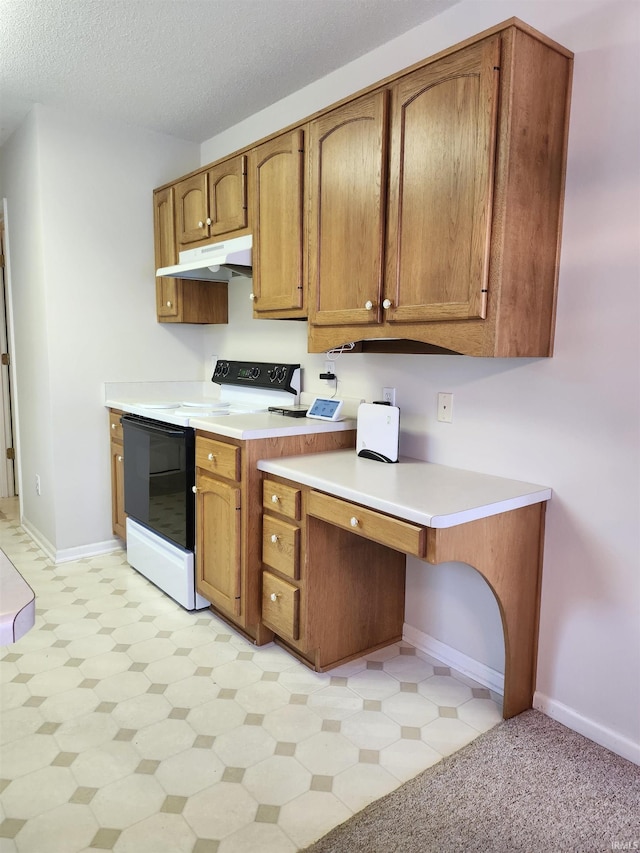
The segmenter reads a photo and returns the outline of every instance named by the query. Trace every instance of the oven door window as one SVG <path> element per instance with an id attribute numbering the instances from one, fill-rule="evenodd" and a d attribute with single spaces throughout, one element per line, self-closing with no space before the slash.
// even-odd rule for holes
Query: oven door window
<path id="1" fill-rule="evenodd" d="M 155 421 L 129 419 L 125 415 L 123 422 L 125 469 L 124 473 L 125 489 L 125 512 L 134 519 L 161 536 L 187 550 L 194 550 L 194 496 L 192 490 L 194 483 L 194 431 L 189 428 L 174 426 Z"/>

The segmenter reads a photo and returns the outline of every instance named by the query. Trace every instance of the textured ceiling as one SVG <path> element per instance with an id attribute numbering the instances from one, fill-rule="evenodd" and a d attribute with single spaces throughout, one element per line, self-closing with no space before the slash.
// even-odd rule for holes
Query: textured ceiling
<path id="1" fill-rule="evenodd" d="M 444 11 L 460 0 L 0 0 L 0 144 L 5 141 L 35 102 L 145 127 L 199 143 L 337 68 Z"/>

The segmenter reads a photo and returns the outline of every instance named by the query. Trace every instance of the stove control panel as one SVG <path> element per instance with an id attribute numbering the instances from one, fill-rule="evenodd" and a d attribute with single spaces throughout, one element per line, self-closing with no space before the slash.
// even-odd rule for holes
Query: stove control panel
<path id="1" fill-rule="evenodd" d="M 213 382 L 222 385 L 233 385 L 262 390 L 266 389 L 288 392 L 298 396 L 300 389 L 300 364 L 292 364 L 251 362 L 224 360 L 219 359 L 216 363 L 212 378 Z"/>

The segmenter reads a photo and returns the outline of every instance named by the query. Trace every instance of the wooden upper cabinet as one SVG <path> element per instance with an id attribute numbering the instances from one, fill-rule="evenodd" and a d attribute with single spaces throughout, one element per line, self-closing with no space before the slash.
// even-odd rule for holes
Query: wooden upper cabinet
<path id="1" fill-rule="evenodd" d="M 492 196 L 493 192 L 500 51 L 500 36 L 495 36 L 402 78 L 392 89 L 389 211 L 385 295 L 385 320 L 392 322 L 415 322 L 454 319 L 485 318 L 486 311 Z"/>
<path id="2" fill-rule="evenodd" d="M 227 284 L 220 282 L 204 282 L 160 277 L 156 277 L 156 313 L 158 322 L 209 324 L 224 324 L 228 323 Z M 154 191 L 154 229 L 155 263 L 156 269 L 177 263 L 178 249 L 176 243 L 175 214 L 175 190 L 173 186 Z"/>
<path id="3" fill-rule="evenodd" d="M 174 210 L 174 191 L 172 186 L 163 190 L 159 190 L 154 193 L 154 205 L 155 265 L 156 269 L 166 266 L 171 266 L 177 262 Z M 179 289 L 176 279 L 170 278 L 156 278 L 156 308 L 158 320 L 175 320 L 179 315 Z"/>
<path id="4" fill-rule="evenodd" d="M 253 209 L 253 288 L 252 293 L 254 316 L 268 319 L 306 317 L 306 258 L 305 175 L 305 130 L 297 129 L 259 145 L 252 153 L 251 168 L 254 176 Z"/>
<path id="5" fill-rule="evenodd" d="M 189 248 L 194 244 L 198 245 L 215 242 L 217 238 L 228 235 L 236 237 L 248 232 L 247 155 L 237 155 L 213 166 L 207 170 L 188 177 L 175 184 L 175 206 L 178 244 L 181 249 Z"/>
<path id="6" fill-rule="evenodd" d="M 310 157 L 313 165 L 310 235 L 309 352 L 322 352 L 349 342 L 361 342 L 364 351 L 455 352 L 476 356 L 533 357 L 552 356 L 573 60 L 571 52 L 514 18 L 380 85 L 377 94 L 364 96 L 312 122 Z M 349 126 L 349 109 L 367 103 L 390 92 L 388 203 L 385 220 L 379 208 L 384 194 L 385 158 L 380 164 L 381 186 L 367 169 L 373 141 L 366 122 L 353 116 Z M 380 262 L 379 235 L 384 223 L 384 283 L 379 300 L 372 285 L 365 296 L 363 280 L 373 281 Z M 362 300 L 374 303 L 369 318 L 363 317 Z"/>
<path id="7" fill-rule="evenodd" d="M 311 176 L 309 226 L 309 320 L 316 325 L 371 324 L 379 321 L 383 273 L 387 164 L 388 91 L 381 91 L 355 100 L 311 122 L 310 139 Z"/>

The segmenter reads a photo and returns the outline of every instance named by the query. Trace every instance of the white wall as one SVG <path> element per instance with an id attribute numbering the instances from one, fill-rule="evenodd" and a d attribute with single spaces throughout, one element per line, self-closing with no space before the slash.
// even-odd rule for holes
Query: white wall
<path id="1" fill-rule="evenodd" d="M 22 495 L 24 523 L 60 556 L 111 539 L 108 432 L 103 382 L 163 379 L 203 379 L 204 348 L 201 327 L 159 325 L 155 318 L 152 188 L 198 166 L 198 146 L 134 128 L 106 126 L 38 105 L 3 148 L 3 183 L 7 199 L 16 346 L 17 401 L 19 410 L 19 454 L 23 472 Z M 35 495 L 35 473 L 41 475 L 42 495 Z"/>
<path id="2" fill-rule="evenodd" d="M 640 589 L 638 572 L 640 503 L 639 414 L 639 142 L 637 99 L 640 7 L 636 2 L 595 2 L 466 0 L 438 17 L 202 145 L 201 163 L 210 162 L 422 58 L 515 15 L 576 52 L 555 352 L 553 359 L 493 360 L 451 356 L 342 355 L 337 364 L 341 395 L 378 399 L 383 385 L 395 386 L 402 413 L 402 452 L 428 460 L 549 485 L 555 490 L 547 515 L 536 704 L 555 717 L 621 753 L 640 762 Z M 503 670 L 503 645 L 497 606 L 484 582 L 469 567 L 458 564 L 435 567 L 410 559 L 408 566 L 407 623 L 415 629 L 494 669 Z M 247 283 L 234 285 L 229 328 L 207 331 L 208 350 L 234 357 L 288 358 L 305 366 L 305 390 L 327 390 L 317 377 L 323 356 L 307 354 L 304 323 L 251 321 Z M 454 392 L 454 423 L 442 425 L 435 420 L 437 391 Z"/>

